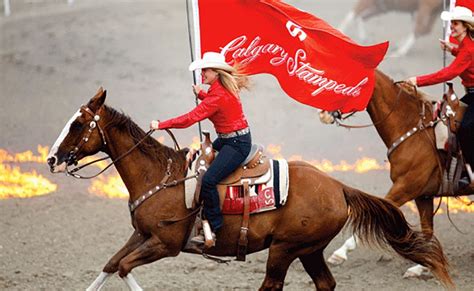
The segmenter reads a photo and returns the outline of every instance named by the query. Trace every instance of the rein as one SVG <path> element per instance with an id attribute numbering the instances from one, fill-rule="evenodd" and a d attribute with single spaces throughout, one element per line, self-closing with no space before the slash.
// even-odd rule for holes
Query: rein
<path id="1" fill-rule="evenodd" d="M 155 130 L 149 130 L 142 139 L 140 139 L 137 143 L 124 153 L 112 161 L 103 169 L 94 175 L 90 176 L 85 176 L 75 173 L 88 166 L 96 163 L 110 158 L 109 156 L 97 159 L 80 166 L 74 168 L 70 170 L 67 165 L 73 164 L 77 164 L 77 159 L 76 161 L 77 154 L 88 141 L 91 135 L 95 128 L 99 130 L 103 145 L 103 146 L 107 146 L 107 141 L 105 133 L 102 129 L 99 124 L 100 116 L 92 111 L 89 107 L 85 106 L 81 106 L 82 110 L 93 117 L 93 121 L 90 122 L 88 131 L 85 137 L 83 137 L 79 143 L 69 154 L 66 163 L 66 175 L 71 176 L 78 179 L 91 179 L 96 177 L 100 175 L 117 162 L 125 157 L 129 154 L 141 144 L 146 138 L 150 137 Z M 173 133 L 169 129 L 165 129 L 166 131 L 172 139 L 174 143 L 176 150 L 181 150 L 179 145 Z"/>
<path id="2" fill-rule="evenodd" d="M 94 175 L 90 176 L 84 176 L 74 173 L 88 166 L 104 160 L 106 160 L 110 158 L 109 156 L 97 159 L 93 161 L 87 163 L 83 165 L 77 167 L 71 170 L 69 170 L 68 165 L 68 163 L 66 163 L 66 174 L 75 178 L 80 179 L 91 179 L 96 177 L 100 175 L 117 162 L 129 154 L 136 148 L 148 137 L 155 131 L 153 130 L 149 130 L 144 137 L 128 150 L 124 153 L 111 162 L 103 169 Z"/>
<path id="3" fill-rule="evenodd" d="M 393 113 L 399 102 L 402 90 L 404 90 L 400 87 L 399 86 L 399 91 L 397 95 L 396 101 L 394 105 L 391 109 L 389 113 L 381 120 L 378 121 L 374 123 L 362 125 L 351 125 L 345 124 L 339 121 L 338 119 L 342 119 L 343 120 L 355 114 L 355 112 L 351 112 L 350 114 L 345 117 L 336 118 L 335 121 L 336 125 L 339 126 L 350 129 L 354 129 L 365 128 L 378 125 L 386 121 L 391 114 Z M 393 85 L 397 85 L 406 81 L 398 81 L 393 83 L 395 84 Z M 416 92 L 416 87 L 415 90 Z"/>

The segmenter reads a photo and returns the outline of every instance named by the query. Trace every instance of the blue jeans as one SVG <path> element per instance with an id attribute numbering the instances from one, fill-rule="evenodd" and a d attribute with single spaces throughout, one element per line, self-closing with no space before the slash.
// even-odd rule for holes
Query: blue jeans
<path id="1" fill-rule="evenodd" d="M 474 165 L 474 93 L 470 93 L 465 95 L 461 100 L 468 105 L 460 126 L 457 136 L 466 162 L 470 164 L 472 168 Z"/>
<path id="2" fill-rule="evenodd" d="M 203 176 L 201 188 L 201 198 L 204 203 L 204 214 L 210 224 L 213 231 L 216 232 L 223 226 L 223 218 L 221 212 L 219 198 L 219 194 L 217 190 L 217 184 L 231 174 L 245 160 L 249 153 L 251 148 L 251 133 L 231 138 L 217 138 L 213 143 L 213 148 L 219 152 L 207 171 Z"/>

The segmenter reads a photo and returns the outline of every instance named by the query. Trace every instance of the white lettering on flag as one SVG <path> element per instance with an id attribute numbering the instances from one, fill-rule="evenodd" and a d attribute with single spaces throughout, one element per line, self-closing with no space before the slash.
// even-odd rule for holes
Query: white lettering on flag
<path id="1" fill-rule="evenodd" d="M 247 36 L 243 35 L 232 40 L 225 46 L 220 48 L 223 55 L 231 54 L 232 59 L 240 59 L 241 65 L 246 65 L 254 61 L 259 57 L 265 54 L 274 56 L 269 61 L 271 65 L 277 67 L 286 63 L 287 72 L 290 77 L 295 77 L 304 82 L 318 88 L 311 93 L 313 97 L 324 91 L 332 91 L 336 94 L 355 97 L 360 95 L 362 87 L 368 82 L 369 78 L 365 76 L 356 86 L 351 86 L 326 77 L 324 77 L 326 71 L 313 68 L 309 62 L 305 62 L 307 54 L 304 49 L 298 49 L 293 57 L 289 56 L 289 53 L 280 45 L 272 43 L 260 44 L 261 38 L 258 36 L 253 39 L 247 47 L 245 45 L 247 42 Z"/>

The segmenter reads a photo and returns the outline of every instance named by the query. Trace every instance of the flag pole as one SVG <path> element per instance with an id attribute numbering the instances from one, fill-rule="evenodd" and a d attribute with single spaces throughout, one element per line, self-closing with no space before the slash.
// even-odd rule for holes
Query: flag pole
<path id="1" fill-rule="evenodd" d="M 447 21 L 443 21 L 443 40 L 445 41 L 449 41 L 449 37 L 447 31 Z M 446 62 L 447 56 L 446 50 L 443 50 L 443 68 L 447 67 L 446 66 Z M 443 11 L 446 11 L 447 7 L 447 0 L 443 0 Z M 443 84 L 443 93 L 444 95 L 447 91 L 447 86 L 445 81 Z M 452 1 L 454 0 L 450 0 Z"/>
<path id="2" fill-rule="evenodd" d="M 448 26 L 449 22 L 451 21 L 443 21 L 443 39 L 448 42 L 449 42 L 450 38 L 450 30 Z M 443 50 L 443 66 L 445 69 L 446 65 L 447 59 L 447 54 L 445 50 Z M 455 6 L 456 0 L 453 0 L 449 1 L 449 11 L 453 10 Z M 443 0 L 443 11 L 447 11 L 448 9 L 447 0 Z M 447 89 L 446 81 L 443 86 L 443 93 L 446 93 Z"/>
<path id="3" fill-rule="evenodd" d="M 198 5 L 198 0 L 192 0 L 192 9 L 193 15 L 194 27 L 191 26 L 190 16 L 189 1 L 191 0 L 186 0 L 186 10 L 188 29 L 188 36 L 190 49 L 191 59 L 192 63 L 195 59 L 195 55 L 200 57 L 200 46 L 199 25 L 199 20 Z M 198 79 L 198 75 L 195 70 L 192 71 L 193 77 L 193 81 L 194 85 L 200 84 L 200 80 Z M 201 122 L 198 122 L 199 138 L 202 143 L 202 131 Z M 194 33 L 194 50 L 193 48 L 193 44 L 192 40 L 191 31 L 195 32 Z M 199 104 L 197 96 L 196 95 L 195 99 L 196 107 Z"/>

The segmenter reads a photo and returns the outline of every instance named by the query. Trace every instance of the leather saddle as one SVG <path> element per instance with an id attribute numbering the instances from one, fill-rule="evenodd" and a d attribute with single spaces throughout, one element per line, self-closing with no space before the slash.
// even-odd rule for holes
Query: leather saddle
<path id="1" fill-rule="evenodd" d="M 263 146 L 258 144 L 253 144 L 250 152 L 246 159 L 242 163 L 240 167 L 236 169 L 233 173 L 220 182 L 219 185 L 225 185 L 229 186 L 234 185 L 241 185 L 240 181 L 243 179 L 248 179 L 250 185 L 256 184 L 254 182 L 269 171 L 270 167 L 269 159 L 263 156 Z"/>
<path id="2" fill-rule="evenodd" d="M 268 181 L 270 177 L 264 181 L 262 181 L 262 176 L 268 175 L 270 168 L 270 160 L 264 156 L 263 150 L 264 150 L 263 146 L 259 144 L 253 144 L 247 157 L 235 171 L 219 183 L 218 188 L 222 188 L 219 186 L 233 186 L 242 185 L 241 181 L 246 180 L 250 186 L 258 183 L 263 183 Z M 195 197 L 198 198 L 200 191 L 200 181 L 214 159 L 216 154 L 212 148 L 212 144 L 210 140 L 210 135 L 208 131 L 202 131 L 205 138 L 201 145 L 202 154 L 198 158 L 195 171 L 199 173 L 198 184 Z"/>
<path id="3" fill-rule="evenodd" d="M 248 156 L 236 170 L 217 185 L 220 198 L 220 207 L 222 208 L 226 192 L 228 186 L 235 186 L 240 185 L 243 187 L 244 209 L 242 216 L 242 223 L 239 236 L 237 248 L 237 260 L 241 261 L 245 261 L 247 250 L 248 240 L 247 236 L 249 228 L 250 200 L 250 185 L 267 182 L 271 178 L 270 167 L 270 160 L 263 155 L 263 146 L 254 144 Z M 209 131 L 202 131 L 205 138 L 201 145 L 202 154 L 198 158 L 195 170 L 198 174 L 197 183 L 194 198 L 194 205 L 198 205 L 202 178 L 205 173 L 214 159 L 216 154 L 213 150 Z M 268 179 L 262 179 L 268 177 Z"/>

